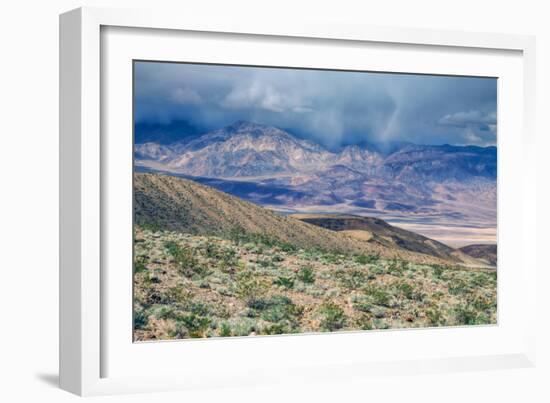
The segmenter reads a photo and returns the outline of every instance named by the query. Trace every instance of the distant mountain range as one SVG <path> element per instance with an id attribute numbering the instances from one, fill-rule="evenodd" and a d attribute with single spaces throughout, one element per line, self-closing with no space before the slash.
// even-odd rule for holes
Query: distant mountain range
<path id="1" fill-rule="evenodd" d="M 367 215 L 382 215 L 387 219 L 396 221 L 413 219 L 417 223 L 487 228 L 496 227 L 496 199 L 497 151 L 495 147 L 402 144 L 393 146 L 390 152 L 381 152 L 379 148 L 367 145 L 348 145 L 337 151 L 329 150 L 314 142 L 298 138 L 283 129 L 248 122 L 240 121 L 224 128 L 176 142 L 154 141 L 154 137 L 141 136 L 145 141 L 135 145 L 135 163 L 137 171 L 163 172 L 178 176 L 190 178 L 257 204 L 288 213 L 343 213 Z"/>
<path id="2" fill-rule="evenodd" d="M 149 141 L 136 144 L 135 153 L 139 165 L 161 167 L 168 170 L 193 176 L 217 178 L 244 178 L 252 176 L 271 176 L 283 174 L 309 173 L 341 166 L 362 174 L 380 175 L 397 179 L 407 178 L 411 179 L 426 178 L 438 180 L 466 180 L 474 178 L 496 179 L 496 147 L 458 146 L 445 145 L 439 146 L 432 146 L 405 144 L 387 156 L 376 150 L 354 145 L 346 146 L 338 152 L 332 152 L 311 141 L 300 139 L 283 130 L 273 127 L 240 121 L 234 124 L 189 140 L 164 144 L 160 141 Z"/>

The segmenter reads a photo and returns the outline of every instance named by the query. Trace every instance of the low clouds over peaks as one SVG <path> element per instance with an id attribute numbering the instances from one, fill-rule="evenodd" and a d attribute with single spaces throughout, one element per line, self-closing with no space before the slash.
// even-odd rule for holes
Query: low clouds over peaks
<path id="1" fill-rule="evenodd" d="M 385 142 L 404 141 L 421 144 L 465 144 L 488 145 L 496 143 L 496 80 L 488 78 L 456 77 L 417 75 L 272 68 L 145 62 L 135 62 L 135 111 L 136 123 L 165 124 L 176 121 L 184 121 L 204 131 L 220 128 L 238 120 L 247 120 L 287 129 L 300 136 L 330 147 L 366 142 Z"/>

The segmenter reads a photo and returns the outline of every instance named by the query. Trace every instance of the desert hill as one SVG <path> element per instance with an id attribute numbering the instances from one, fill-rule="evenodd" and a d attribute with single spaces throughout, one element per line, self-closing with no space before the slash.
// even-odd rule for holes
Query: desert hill
<path id="1" fill-rule="evenodd" d="M 488 264 L 496 266 L 497 262 L 497 244 L 472 244 L 460 248 L 460 251 L 476 259 L 486 261 Z"/>
<path id="2" fill-rule="evenodd" d="M 451 261 L 461 261 L 465 263 L 476 263 L 471 257 L 476 257 L 466 253 L 466 255 L 460 251 L 452 248 L 442 243 L 419 234 L 396 227 L 379 218 L 367 217 L 344 214 L 337 215 L 329 214 L 295 214 L 290 217 L 315 225 L 335 231 L 341 231 L 353 237 L 360 239 L 367 239 L 371 242 L 376 242 L 387 247 L 392 248 L 404 249 L 412 252 L 421 253 Z"/>
<path id="3" fill-rule="evenodd" d="M 136 173 L 134 177 L 135 219 L 137 225 L 150 225 L 174 231 L 179 231 L 199 235 L 209 235 L 226 236 L 237 229 L 250 234 L 263 234 L 294 245 L 300 248 L 316 248 L 339 251 L 347 253 L 376 253 L 388 258 L 396 257 L 413 262 L 426 263 L 484 265 L 472 258 L 462 260 L 460 254 L 454 256 L 451 248 L 445 253 L 438 243 L 423 237 L 422 242 L 427 245 L 432 242 L 436 245 L 429 249 L 404 247 L 397 241 L 390 242 L 378 233 L 370 240 L 360 239 L 348 233 L 335 231 L 294 218 L 280 215 L 272 211 L 190 180 L 157 174 Z M 400 233 L 402 239 L 416 239 L 415 234 L 393 227 L 381 220 L 376 220 L 378 226 L 390 232 L 395 231 Z M 442 251 L 438 254 L 427 254 L 438 248 Z"/>

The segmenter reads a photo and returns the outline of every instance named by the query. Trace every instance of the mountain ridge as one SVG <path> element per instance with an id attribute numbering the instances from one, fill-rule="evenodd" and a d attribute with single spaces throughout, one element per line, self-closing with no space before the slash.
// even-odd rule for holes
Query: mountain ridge
<path id="1" fill-rule="evenodd" d="M 394 173 L 402 170 L 403 164 L 418 163 L 421 158 L 426 172 L 426 160 L 440 159 L 444 158 L 453 163 L 453 170 L 460 170 L 459 162 L 467 158 L 473 159 L 474 167 L 467 165 L 463 171 L 455 175 L 459 179 L 465 176 L 482 176 L 490 178 L 496 177 L 496 147 L 491 147 L 440 145 L 423 145 L 405 144 L 386 156 L 374 148 L 357 145 L 346 145 L 337 152 L 331 151 L 312 141 L 301 139 L 284 130 L 275 127 L 244 121 L 238 121 L 233 124 L 220 129 L 209 132 L 185 142 L 176 142 L 169 145 L 149 141 L 149 142 L 135 144 L 137 161 L 147 167 L 147 161 L 162 162 L 165 169 L 194 176 L 227 178 L 248 176 L 251 172 L 243 168 L 252 161 L 256 161 L 255 174 L 268 175 L 272 174 L 306 172 L 315 169 L 326 169 L 332 165 L 343 164 L 370 174 L 387 169 Z M 160 161 L 158 153 L 152 152 L 153 144 L 164 151 Z M 193 159 L 204 159 L 209 163 L 193 164 Z M 427 168 L 432 168 L 438 164 L 432 164 Z M 273 164 L 266 163 L 271 159 Z"/>

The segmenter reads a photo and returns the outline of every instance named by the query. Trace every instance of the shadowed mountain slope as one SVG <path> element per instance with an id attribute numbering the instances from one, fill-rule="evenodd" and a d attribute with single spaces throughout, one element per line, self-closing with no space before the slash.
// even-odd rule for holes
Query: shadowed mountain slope
<path id="1" fill-rule="evenodd" d="M 472 244 L 460 248 L 460 251 L 474 258 L 485 261 L 492 265 L 497 265 L 497 245 L 493 244 Z"/>
<path id="2" fill-rule="evenodd" d="M 426 237 L 422 235 L 393 226 L 381 219 L 377 218 L 343 214 L 336 215 L 330 214 L 295 214 L 290 217 L 334 231 L 342 231 L 350 236 L 362 239 L 369 239 L 370 242 L 376 242 L 387 247 L 392 248 L 404 249 L 411 252 L 421 253 L 436 257 L 450 261 L 461 261 L 467 263 L 476 263 L 470 256 L 466 256 L 460 251 L 452 248 L 442 243 Z"/>

